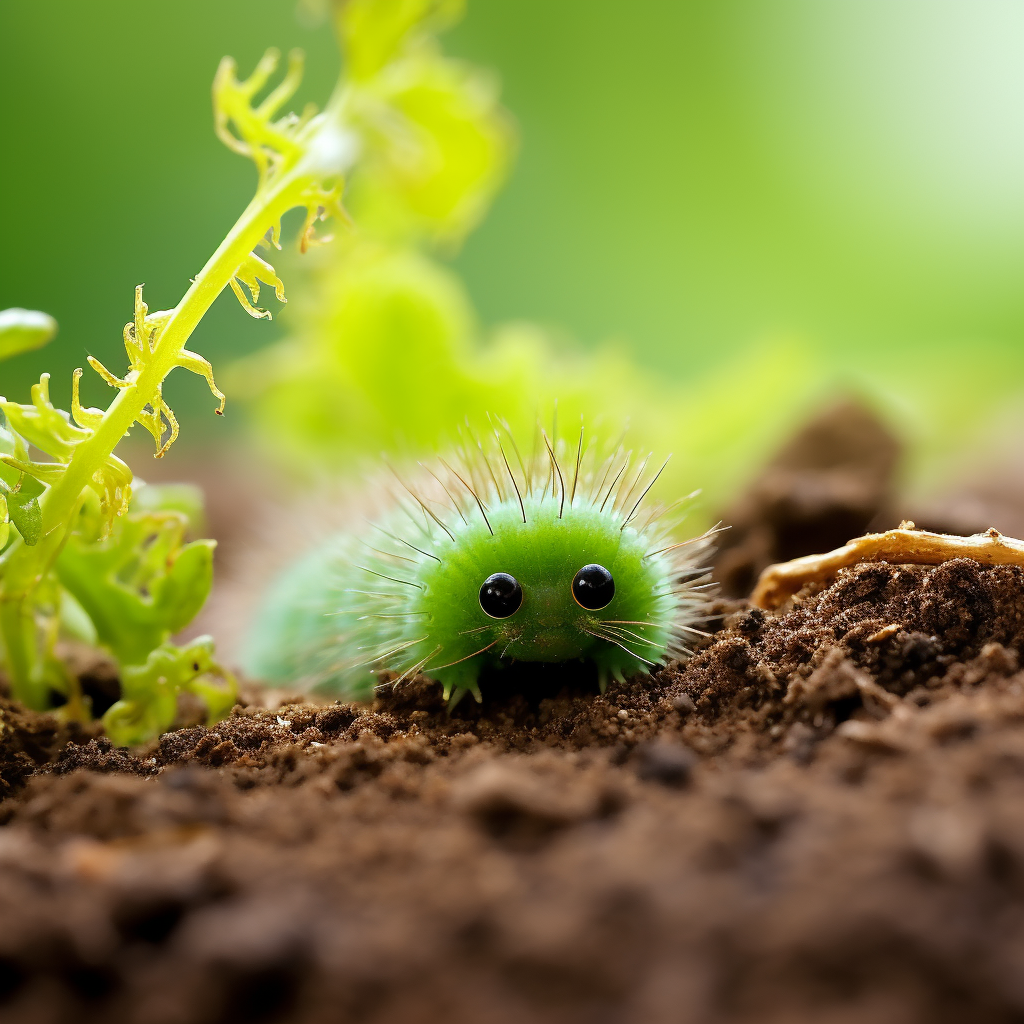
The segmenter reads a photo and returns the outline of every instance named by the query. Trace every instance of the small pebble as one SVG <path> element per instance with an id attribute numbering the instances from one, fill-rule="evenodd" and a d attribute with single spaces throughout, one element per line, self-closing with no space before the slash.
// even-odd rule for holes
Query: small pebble
<path id="1" fill-rule="evenodd" d="M 697 756 L 690 750 L 681 744 L 661 741 L 644 744 L 637 752 L 637 772 L 640 778 L 646 781 L 657 782 L 672 788 L 682 788 L 688 784 L 693 768 L 697 762 Z"/>
<path id="2" fill-rule="evenodd" d="M 674 710 L 685 716 L 695 711 L 696 707 L 694 702 L 688 694 L 683 693 L 672 699 L 672 706 Z"/>

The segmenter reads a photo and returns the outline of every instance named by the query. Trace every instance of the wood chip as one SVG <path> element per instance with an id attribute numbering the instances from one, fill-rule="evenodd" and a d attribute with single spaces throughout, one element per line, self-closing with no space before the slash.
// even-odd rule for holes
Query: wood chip
<path id="1" fill-rule="evenodd" d="M 842 547 L 824 554 L 812 555 L 773 565 L 763 571 L 750 599 L 755 606 L 770 610 L 778 607 L 808 583 L 830 581 L 843 568 L 866 562 L 884 561 L 896 564 L 940 564 L 953 558 L 969 558 L 986 565 L 1024 565 L 1024 541 L 1004 536 L 994 529 L 972 536 L 942 535 L 921 530 L 901 528 L 878 534 L 869 534 L 852 540 Z"/>

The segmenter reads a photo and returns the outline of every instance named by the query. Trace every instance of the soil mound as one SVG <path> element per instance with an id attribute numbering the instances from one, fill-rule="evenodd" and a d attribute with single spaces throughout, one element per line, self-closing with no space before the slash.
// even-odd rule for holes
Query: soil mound
<path id="1" fill-rule="evenodd" d="M 215 729 L 183 728 L 137 756 L 98 740 L 71 744 L 0 806 L 0 1012 L 5 1022 L 286 1022 L 661 1024 L 680 1022 L 1007 1022 L 1024 1020 L 1024 707 L 1022 570 L 957 560 L 938 567 L 871 565 L 844 571 L 830 587 L 803 592 L 776 616 L 721 601 L 717 632 L 689 664 L 595 694 L 586 675 L 530 672 L 448 715 L 431 683 L 386 691 L 372 708 L 295 703 L 272 710 L 243 706 Z"/>
<path id="2" fill-rule="evenodd" d="M 886 425 L 873 412 L 854 399 L 835 402 L 815 416 L 775 455 L 721 518 L 729 528 L 721 534 L 715 575 L 727 595 L 744 596 L 750 593 L 761 571 L 771 564 L 839 547 L 872 527 L 880 529 L 896 525 L 894 487 L 902 446 Z"/>

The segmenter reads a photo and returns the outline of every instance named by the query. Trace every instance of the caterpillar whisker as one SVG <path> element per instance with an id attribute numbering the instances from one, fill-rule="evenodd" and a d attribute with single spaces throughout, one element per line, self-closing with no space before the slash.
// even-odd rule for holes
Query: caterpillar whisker
<path id="1" fill-rule="evenodd" d="M 700 489 L 696 489 L 689 494 L 673 501 L 666 505 L 659 505 L 652 508 L 642 529 L 646 530 L 654 523 L 675 512 L 680 513 L 674 524 L 676 526 L 680 525 L 690 510 L 682 508 L 692 503 L 701 494 Z M 690 539 L 696 541 L 708 538 L 713 531 L 709 530 L 705 534 Z"/>
<path id="2" fill-rule="evenodd" d="M 656 649 L 661 649 L 663 645 L 647 638 L 641 636 L 630 630 L 622 628 L 618 628 L 614 630 L 608 629 L 604 630 L 611 636 L 614 636 L 626 643 L 640 643 Z"/>
<path id="3" fill-rule="evenodd" d="M 709 534 L 702 534 L 702 535 L 668 545 L 664 547 L 648 553 L 643 557 L 646 559 L 652 558 L 665 553 L 687 547 L 706 540 Z"/>
<path id="4" fill-rule="evenodd" d="M 686 625 L 679 625 L 674 628 L 678 631 L 680 631 L 705 638 L 711 637 L 713 634 L 709 632 L 693 627 Z"/>
<path id="5" fill-rule="evenodd" d="M 608 635 L 603 633 L 586 630 L 585 631 L 596 638 L 612 644 L 638 660 L 643 662 L 653 667 L 656 663 L 642 657 L 631 650 L 622 643 Z"/>
<path id="6" fill-rule="evenodd" d="M 381 613 L 370 613 L 357 617 L 356 621 L 362 621 L 372 619 L 390 619 L 420 617 L 425 617 L 427 613 L 415 611 L 417 612 L 406 612 L 385 614 Z"/>
<path id="7" fill-rule="evenodd" d="M 613 509 L 620 513 L 625 504 L 629 499 L 633 491 L 638 485 L 643 476 L 651 456 L 649 453 L 643 460 L 632 484 L 623 492 L 619 489 L 613 502 Z"/>
<path id="8" fill-rule="evenodd" d="M 627 469 L 633 456 L 631 451 L 626 454 L 624 463 L 610 484 L 607 492 L 601 504 L 599 511 L 603 512 L 612 492 L 615 488 L 620 479 Z"/>
<path id="9" fill-rule="evenodd" d="M 509 439 L 512 445 L 523 474 L 528 497 L 532 496 L 531 475 L 527 470 L 517 443 L 506 420 L 499 420 Z"/>
<path id="10" fill-rule="evenodd" d="M 557 476 L 559 487 L 560 501 L 558 519 L 563 517 L 565 501 L 565 484 L 563 474 L 554 451 L 552 443 L 545 431 L 542 429 L 541 434 L 548 453 L 553 471 Z M 552 497 L 554 497 L 554 476 L 552 476 Z"/>
<path id="11" fill-rule="evenodd" d="M 466 427 L 470 437 L 474 442 L 479 453 L 483 464 L 486 468 L 495 488 L 495 492 L 498 497 L 499 501 L 503 501 L 504 497 L 498 478 L 491 465 L 490 459 L 483 446 L 480 440 L 473 431 L 467 416 L 466 421 Z M 472 471 L 472 461 L 466 461 L 471 473 Z"/>
<path id="12" fill-rule="evenodd" d="M 439 652 L 443 650 L 443 645 L 438 644 L 433 651 L 425 657 L 408 668 L 393 682 L 392 687 L 394 689 L 409 678 L 413 678 L 420 672 L 427 661 Z"/>
<path id="13" fill-rule="evenodd" d="M 395 583 L 403 584 L 423 590 L 423 586 L 415 582 L 397 578 L 390 576 L 365 566 L 358 565 L 354 567 Z"/>
<path id="14" fill-rule="evenodd" d="M 394 552 L 389 552 L 372 546 L 364 542 L 364 547 L 369 551 L 380 555 L 384 557 L 398 559 L 415 565 L 419 564 L 416 560 L 399 554 Z"/>
<path id="15" fill-rule="evenodd" d="M 602 491 L 606 482 L 612 466 L 617 459 L 621 451 L 621 441 L 613 451 L 602 463 L 603 471 L 600 481 L 592 488 L 590 497 L 592 503 L 596 503 L 596 498 Z"/>
<path id="16" fill-rule="evenodd" d="M 642 621 L 638 620 L 599 620 L 601 625 L 631 625 L 652 626 L 664 629 L 673 629 L 675 625 L 647 620 Z"/>
<path id="17" fill-rule="evenodd" d="M 418 464 L 423 468 L 439 483 L 451 502 L 451 507 L 453 507 L 466 526 L 468 522 L 462 510 L 461 505 L 438 475 L 434 471 L 423 465 L 420 461 Z"/>
<path id="18" fill-rule="evenodd" d="M 410 647 L 427 639 L 427 637 L 421 637 L 416 639 L 406 641 L 387 652 L 375 654 L 372 659 L 373 662 L 381 662 L 394 655 Z M 356 648 L 358 650 L 372 650 L 379 645 L 369 645 Z"/>
<path id="19" fill-rule="evenodd" d="M 436 671 L 451 667 L 455 665 L 459 664 L 487 651 L 497 644 L 498 640 L 496 639 L 484 647 L 455 661 L 450 662 L 444 665 L 437 665 L 425 671 Z"/>

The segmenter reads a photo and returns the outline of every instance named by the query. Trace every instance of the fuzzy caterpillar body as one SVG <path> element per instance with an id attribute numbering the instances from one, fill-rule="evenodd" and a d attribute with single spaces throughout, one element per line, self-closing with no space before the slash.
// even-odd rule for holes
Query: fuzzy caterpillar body
<path id="1" fill-rule="evenodd" d="M 480 671 L 514 661 L 547 662 L 588 659 L 596 665 L 602 690 L 609 678 L 622 679 L 671 658 L 684 659 L 706 600 L 709 534 L 673 543 L 671 518 L 661 506 L 644 507 L 656 476 L 620 447 L 602 459 L 594 446 L 584 453 L 582 434 L 567 463 L 565 445 L 552 444 L 544 433 L 541 455 L 523 461 L 510 435 L 504 441 L 497 431 L 486 447 L 478 441 L 428 471 L 429 486 L 397 495 L 393 510 L 363 535 L 339 535 L 295 564 L 273 587 L 248 643 L 247 672 L 267 682 L 321 689 L 359 700 L 369 697 L 383 669 L 408 679 L 419 672 L 440 682 L 452 703 L 468 691 L 479 699 Z"/>

